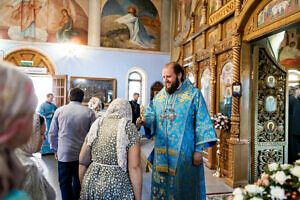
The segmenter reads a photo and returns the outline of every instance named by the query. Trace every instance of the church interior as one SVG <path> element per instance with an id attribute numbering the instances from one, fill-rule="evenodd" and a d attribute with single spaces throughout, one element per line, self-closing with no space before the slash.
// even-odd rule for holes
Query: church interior
<path id="1" fill-rule="evenodd" d="M 0 59 L 11 63 L 32 79 L 38 98 L 38 107 L 45 101 L 47 93 L 54 93 L 53 103 L 59 107 L 69 103 L 68 94 L 71 88 L 80 87 L 85 93 L 83 105 L 87 106 L 90 98 L 99 97 L 105 105 L 104 111 L 115 98 L 131 100 L 134 93 L 140 93 L 138 103 L 145 108 L 164 86 L 162 72 L 164 65 L 172 61 L 180 64 L 185 69 L 185 78 L 190 80 L 202 93 L 210 116 L 215 123 L 219 113 L 226 117 L 229 126 L 221 128 L 214 126 L 218 140 L 217 145 L 203 150 L 203 161 L 205 165 L 206 191 L 206 199 L 221 199 L 230 195 L 235 188 L 256 182 L 265 171 L 265 166 L 270 163 L 291 164 L 299 158 L 300 148 L 299 128 L 292 127 L 291 121 L 300 123 L 300 93 L 298 97 L 298 113 L 291 115 L 289 100 L 292 91 L 300 90 L 300 2 L 296 0 L 109 0 L 0 0 Z M 143 200 L 150 199 L 152 165 L 147 160 L 154 144 L 154 139 L 141 138 L 141 157 L 143 168 Z M 35 155 L 42 160 L 47 179 L 55 189 L 57 196 L 60 200 L 60 193 L 56 160 L 51 152 L 42 152 Z M 129 12 L 135 21 L 134 27 L 126 21 Z"/>

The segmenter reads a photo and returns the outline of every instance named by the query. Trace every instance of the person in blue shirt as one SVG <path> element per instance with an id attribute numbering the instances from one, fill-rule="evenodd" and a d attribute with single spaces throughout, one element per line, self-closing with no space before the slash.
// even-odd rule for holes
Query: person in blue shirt
<path id="1" fill-rule="evenodd" d="M 50 146 L 48 140 L 48 132 L 50 128 L 51 122 L 54 115 L 55 109 L 56 111 L 57 107 L 54 103 L 52 103 L 54 96 L 52 93 L 48 93 L 46 96 L 47 99 L 46 100 L 44 103 L 42 103 L 39 109 L 39 113 L 43 116 L 45 117 L 47 125 L 46 136 L 47 139 L 44 142 L 42 146 L 41 153 L 44 154 L 50 153 L 54 153 L 54 151 L 50 149 Z"/>

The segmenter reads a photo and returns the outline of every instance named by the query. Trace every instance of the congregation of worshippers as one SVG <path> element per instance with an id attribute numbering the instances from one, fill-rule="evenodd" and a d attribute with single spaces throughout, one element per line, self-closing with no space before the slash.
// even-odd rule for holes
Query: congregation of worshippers
<path id="1" fill-rule="evenodd" d="M 0 114 L 0 200 L 162 200 L 275 199 L 300 199 L 300 1 L 296 0 L 142 0 L 63 0 L 0 0 Z"/>

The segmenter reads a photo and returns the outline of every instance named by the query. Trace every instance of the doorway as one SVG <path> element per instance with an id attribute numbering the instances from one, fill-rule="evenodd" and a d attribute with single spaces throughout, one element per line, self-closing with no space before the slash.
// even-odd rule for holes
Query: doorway
<path id="1" fill-rule="evenodd" d="M 31 79 L 33 83 L 38 100 L 38 105 L 36 109 L 37 112 L 39 108 L 42 103 L 45 102 L 46 99 L 46 95 L 49 93 L 53 93 L 53 81 L 52 76 L 48 75 L 37 75 L 27 74 Z"/>
<path id="2" fill-rule="evenodd" d="M 251 146 L 251 182 L 255 181 L 264 170 L 264 165 L 272 162 L 281 163 L 288 163 L 288 158 L 291 150 L 288 146 L 290 143 L 289 139 L 290 135 L 289 127 L 290 123 L 288 106 L 289 102 L 288 92 L 292 86 L 299 84 L 300 64 L 300 25 L 286 28 L 282 31 L 275 33 L 255 42 L 251 43 L 250 53 L 252 64 L 252 111 Z"/>

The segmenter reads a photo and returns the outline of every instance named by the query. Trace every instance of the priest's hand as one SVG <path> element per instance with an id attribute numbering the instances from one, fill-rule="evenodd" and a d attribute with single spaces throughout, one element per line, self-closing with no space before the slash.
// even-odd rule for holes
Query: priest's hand
<path id="1" fill-rule="evenodd" d="M 138 129 L 138 130 L 142 127 L 140 126 L 144 126 L 146 123 L 146 121 L 145 120 L 141 120 L 141 118 L 138 118 L 136 121 L 136 125 Z"/>
<path id="2" fill-rule="evenodd" d="M 193 155 L 193 165 L 195 166 L 199 166 L 202 162 L 202 153 L 198 152 L 194 152 Z"/>

